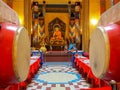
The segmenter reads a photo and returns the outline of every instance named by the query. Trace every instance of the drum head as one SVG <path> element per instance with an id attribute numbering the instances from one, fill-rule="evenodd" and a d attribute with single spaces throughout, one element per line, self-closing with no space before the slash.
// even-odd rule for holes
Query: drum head
<path id="1" fill-rule="evenodd" d="M 107 32 L 103 29 L 105 28 L 100 27 L 99 28 L 95 28 L 97 29 L 93 31 L 90 41 L 90 64 L 92 71 L 95 76 L 99 78 L 103 78 L 107 71 L 109 64 L 109 54 L 110 54 L 108 37 Z"/>
<path id="2" fill-rule="evenodd" d="M 16 32 L 16 34 L 14 38 L 13 47 L 13 66 L 15 75 L 18 81 L 23 81 L 27 78 L 30 64 L 29 65 L 30 59 L 30 42 L 28 34 L 26 29 L 22 27 L 19 27 Z"/>

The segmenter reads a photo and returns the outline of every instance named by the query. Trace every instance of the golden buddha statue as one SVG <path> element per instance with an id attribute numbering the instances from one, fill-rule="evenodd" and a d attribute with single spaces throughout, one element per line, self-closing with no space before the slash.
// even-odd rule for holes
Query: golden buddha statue
<path id="1" fill-rule="evenodd" d="M 62 39 L 62 36 L 60 31 L 58 27 L 57 28 L 56 26 L 55 31 L 53 34 L 53 38 L 58 39 Z"/>
<path id="2" fill-rule="evenodd" d="M 53 34 L 53 37 L 51 37 L 50 42 L 52 44 L 57 44 L 55 45 L 64 44 L 64 42 L 61 31 L 59 30 L 60 28 L 59 27 L 55 27 L 55 30 Z"/>

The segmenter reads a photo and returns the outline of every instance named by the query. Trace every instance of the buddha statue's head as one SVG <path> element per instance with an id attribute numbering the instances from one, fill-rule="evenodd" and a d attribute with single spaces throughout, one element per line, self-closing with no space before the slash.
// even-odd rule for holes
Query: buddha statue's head
<path id="1" fill-rule="evenodd" d="M 55 27 L 55 31 L 59 31 L 59 27 Z"/>

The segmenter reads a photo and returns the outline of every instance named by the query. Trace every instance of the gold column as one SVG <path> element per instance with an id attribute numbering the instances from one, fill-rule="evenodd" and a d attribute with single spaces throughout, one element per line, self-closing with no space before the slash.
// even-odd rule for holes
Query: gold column
<path id="1" fill-rule="evenodd" d="M 30 0 L 24 0 L 24 27 L 28 30 L 29 36 L 31 39 L 31 35 L 32 21 L 32 16 L 31 5 L 32 1 Z"/>
<path id="2" fill-rule="evenodd" d="M 81 12 L 82 16 L 81 15 L 82 19 L 81 21 L 82 29 L 82 47 L 83 51 L 88 52 L 89 50 L 89 42 L 90 36 L 89 23 L 89 0 L 82 0 L 82 14 Z"/>

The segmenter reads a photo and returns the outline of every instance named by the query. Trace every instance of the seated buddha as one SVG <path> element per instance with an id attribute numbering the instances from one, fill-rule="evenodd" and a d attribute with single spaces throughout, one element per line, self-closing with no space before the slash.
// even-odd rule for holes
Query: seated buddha
<path id="1" fill-rule="evenodd" d="M 63 44 L 64 44 L 64 42 L 61 32 L 58 27 L 56 27 L 54 33 L 53 32 L 53 36 L 50 40 L 50 43 L 53 44 L 58 44 L 56 45 Z"/>
<path id="2" fill-rule="evenodd" d="M 54 31 L 52 39 L 57 39 L 62 40 L 62 38 L 63 40 L 62 35 L 58 27 L 56 27 L 55 29 L 55 33 Z"/>

